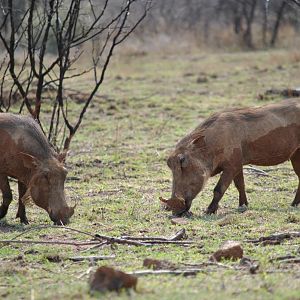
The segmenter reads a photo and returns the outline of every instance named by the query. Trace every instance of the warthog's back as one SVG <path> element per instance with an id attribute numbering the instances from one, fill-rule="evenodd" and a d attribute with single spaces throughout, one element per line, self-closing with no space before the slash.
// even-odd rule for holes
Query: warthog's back
<path id="1" fill-rule="evenodd" d="M 0 113 L 0 144 L 2 151 L 8 150 L 8 144 L 14 144 L 18 149 L 18 150 L 32 155 L 39 158 L 47 158 L 52 155 L 52 150 L 46 138 L 36 122 L 30 117 L 29 117 L 7 113 Z"/>
<path id="2" fill-rule="evenodd" d="M 242 154 L 244 164 L 250 163 L 260 165 L 273 165 L 278 164 L 288 159 L 300 146 L 300 99 L 285 100 L 279 103 L 268 105 L 259 108 L 239 109 L 219 113 L 212 116 L 201 124 L 196 130 L 203 132 L 205 143 L 208 148 L 218 150 L 222 149 L 225 159 L 228 158 L 239 150 Z"/>

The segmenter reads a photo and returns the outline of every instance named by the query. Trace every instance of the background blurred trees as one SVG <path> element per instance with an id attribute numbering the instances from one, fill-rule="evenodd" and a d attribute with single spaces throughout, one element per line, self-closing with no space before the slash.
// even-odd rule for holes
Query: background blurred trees
<path id="1" fill-rule="evenodd" d="M 282 32 L 281 37 L 286 37 L 287 33 L 291 34 L 291 31 L 296 34 L 300 28 L 300 2 L 296 0 L 192 0 L 158 0 L 154 2 L 154 6 L 150 13 L 148 19 L 139 30 L 140 33 L 146 31 L 154 33 L 159 33 L 163 32 L 171 35 L 175 33 L 183 34 L 189 32 L 202 45 L 209 44 L 220 46 L 227 46 L 230 42 L 234 46 L 247 48 L 270 47 L 274 47 L 279 39 L 279 32 Z M 226 43 L 226 36 L 231 38 Z M 220 39 L 219 43 L 216 39 Z"/>

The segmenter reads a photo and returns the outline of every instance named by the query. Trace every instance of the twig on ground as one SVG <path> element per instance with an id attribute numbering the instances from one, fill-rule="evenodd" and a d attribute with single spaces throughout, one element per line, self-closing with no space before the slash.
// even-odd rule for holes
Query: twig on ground
<path id="1" fill-rule="evenodd" d="M 10 244 L 8 243 L 47 244 L 57 244 L 83 245 L 92 245 L 96 248 L 102 246 L 105 242 L 105 244 L 112 243 L 125 244 L 139 246 L 151 246 L 157 244 L 168 244 L 189 245 L 195 243 L 194 241 L 182 241 L 176 240 L 185 236 L 185 230 L 183 229 L 178 232 L 173 236 L 169 239 L 157 238 L 141 238 L 137 239 L 133 237 L 123 238 L 114 237 L 98 234 L 93 234 L 88 232 L 73 228 L 65 226 L 46 225 L 30 228 L 19 234 L 10 240 L 0 240 L 0 242 Z M 47 228 L 68 230 L 70 231 L 79 233 L 91 237 L 97 241 L 82 242 L 78 242 L 72 241 L 73 242 L 61 241 L 49 241 L 27 240 L 21 241 L 15 239 L 29 232 L 34 230 L 38 230 L 47 229 Z M 139 239 L 143 241 L 142 243 Z"/>
<path id="2" fill-rule="evenodd" d="M 294 232 L 289 232 L 277 233 L 267 236 L 261 237 L 257 239 L 244 240 L 244 242 L 252 243 L 257 244 L 261 243 L 265 241 L 282 241 L 286 239 L 299 238 L 300 236 L 300 231 L 292 231 Z"/>
<path id="3" fill-rule="evenodd" d="M 107 241 L 104 241 L 104 242 L 94 245 L 88 248 L 81 251 L 82 252 L 88 252 L 88 251 L 96 249 L 102 247 L 100 246 L 108 245 Z"/>
<path id="4" fill-rule="evenodd" d="M 280 95 L 284 97 L 298 97 L 300 96 L 300 92 L 299 88 L 295 88 L 297 89 L 270 89 L 265 92 L 265 95 Z"/>
<path id="5" fill-rule="evenodd" d="M 291 255 L 286 255 L 284 256 L 280 256 L 269 259 L 269 262 L 279 261 L 292 258 L 295 258 L 295 256 Z"/>
<path id="6" fill-rule="evenodd" d="M 122 240 L 123 239 L 138 241 L 143 241 L 144 243 L 151 244 L 172 244 L 185 245 L 197 243 L 195 241 L 187 240 L 181 240 L 185 238 L 186 238 L 186 232 L 184 228 L 183 228 L 170 237 L 169 238 L 161 237 L 144 237 L 126 236 L 122 236 Z"/>
<path id="7" fill-rule="evenodd" d="M 260 169 L 250 166 L 243 167 L 244 170 L 248 170 L 252 171 L 258 175 L 262 176 L 266 176 L 270 177 L 271 175 L 264 171 Z"/>
<path id="8" fill-rule="evenodd" d="M 95 234 L 95 238 L 108 241 L 108 242 L 113 243 L 125 244 L 139 246 L 150 246 L 151 244 L 144 243 L 136 241 L 126 239 L 122 238 L 113 237 L 97 234 Z"/>
<path id="9" fill-rule="evenodd" d="M 211 271 L 201 268 L 191 268 L 193 269 L 173 270 L 141 270 L 130 272 L 128 272 L 126 273 L 131 275 L 138 276 L 157 275 L 165 275 L 169 274 L 174 275 L 182 275 L 187 276 L 196 275 L 196 274 L 201 272 L 206 273 Z"/>
<path id="10" fill-rule="evenodd" d="M 114 255 L 110 255 L 112 256 L 83 256 L 69 257 L 68 259 L 72 261 L 77 262 L 87 260 L 93 261 L 104 260 L 114 259 L 116 256 Z"/>
<path id="11" fill-rule="evenodd" d="M 184 228 L 181 229 L 168 239 L 168 240 L 172 241 L 176 241 L 181 240 L 187 237 L 186 232 Z"/>
<path id="12" fill-rule="evenodd" d="M 271 259 L 270 258 L 270 262 L 279 261 L 277 262 L 284 263 L 300 263 L 300 257 L 290 256 L 284 256 L 286 257 L 282 256 L 284 257 L 279 257 Z"/>
<path id="13" fill-rule="evenodd" d="M 99 244 L 99 242 L 95 241 L 78 242 L 76 241 L 54 241 L 36 240 L 17 240 L 11 239 L 13 240 L 0 240 L 0 245 L 1 243 L 6 244 L 44 244 L 61 245 L 65 245 L 82 246 Z"/>
<path id="14" fill-rule="evenodd" d="M 153 240 L 147 241 L 147 240 L 143 242 L 149 245 L 162 244 L 166 244 L 183 245 L 187 245 L 198 244 L 196 243 L 198 242 L 189 240 L 185 241 L 172 241 L 164 240 L 166 241 L 160 240 Z"/>
<path id="15" fill-rule="evenodd" d="M 215 262 L 203 262 L 201 263 L 184 263 L 184 265 L 192 267 L 198 267 L 203 266 L 201 267 L 210 266 L 215 266 L 224 268 L 229 269 L 236 270 L 237 268 L 233 266 L 226 265 L 221 263 Z"/>

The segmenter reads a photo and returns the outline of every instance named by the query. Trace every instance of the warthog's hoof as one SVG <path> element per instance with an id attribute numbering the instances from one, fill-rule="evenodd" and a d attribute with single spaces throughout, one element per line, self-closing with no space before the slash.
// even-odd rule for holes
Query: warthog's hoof
<path id="1" fill-rule="evenodd" d="M 29 223 L 29 222 L 25 214 L 20 214 L 19 211 L 16 215 L 16 218 L 20 218 L 20 223 L 23 224 L 28 225 Z"/>
<path id="2" fill-rule="evenodd" d="M 0 219 L 4 218 L 6 216 L 8 209 L 8 207 L 3 205 L 1 205 L 0 208 Z"/>
<path id="3" fill-rule="evenodd" d="M 182 216 L 183 217 L 189 218 L 193 216 L 193 213 L 191 211 L 187 211 L 183 213 Z"/>
<path id="4" fill-rule="evenodd" d="M 208 207 L 206 211 L 205 210 L 205 214 L 211 215 L 212 214 L 216 214 L 217 212 L 218 207 Z"/>
<path id="5" fill-rule="evenodd" d="M 29 222 L 26 216 L 23 216 L 21 217 L 17 215 L 16 217 L 17 218 L 15 219 L 20 218 L 20 223 L 26 225 L 30 224 L 29 223 Z"/>
<path id="6" fill-rule="evenodd" d="M 237 210 L 238 210 L 238 212 L 242 213 L 248 210 L 247 204 L 246 206 L 244 203 L 241 207 L 240 205 Z"/>
<path id="7" fill-rule="evenodd" d="M 26 225 L 30 224 L 29 223 L 29 222 L 26 216 L 24 218 L 20 218 L 20 223 Z"/>

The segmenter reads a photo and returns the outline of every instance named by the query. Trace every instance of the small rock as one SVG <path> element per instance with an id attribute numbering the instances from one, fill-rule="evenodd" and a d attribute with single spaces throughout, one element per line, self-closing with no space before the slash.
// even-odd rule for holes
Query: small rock
<path id="1" fill-rule="evenodd" d="M 174 270 L 177 268 L 175 264 L 166 260 L 158 260 L 149 258 L 145 258 L 147 259 L 144 259 L 143 264 L 144 267 L 151 268 L 154 270 L 169 269 Z"/>
<path id="2" fill-rule="evenodd" d="M 207 77 L 203 76 L 199 76 L 196 81 L 198 83 L 207 83 L 208 81 Z"/>
<path id="3" fill-rule="evenodd" d="M 27 255 L 28 254 L 33 254 L 34 255 L 39 253 L 40 252 L 34 249 L 30 249 L 26 251 L 23 253 Z"/>
<path id="4" fill-rule="evenodd" d="M 132 288 L 136 289 L 137 281 L 137 277 L 127 274 L 124 272 L 106 266 L 102 266 L 97 269 L 95 273 L 91 275 L 90 280 L 90 287 L 91 291 L 97 291 L 101 292 L 110 291 L 115 291 L 119 292 L 122 289 L 127 289 Z"/>
<path id="5" fill-rule="evenodd" d="M 171 223 L 174 225 L 185 225 L 189 223 L 189 222 L 186 218 L 182 218 L 178 217 L 179 218 L 173 218 L 171 219 Z"/>
<path id="6" fill-rule="evenodd" d="M 258 261 L 252 259 L 247 257 L 243 257 L 240 261 L 239 266 L 243 268 L 248 268 L 250 273 L 252 274 L 256 274 L 259 268 L 259 264 Z"/>
<path id="7" fill-rule="evenodd" d="M 57 263 L 62 261 L 62 258 L 58 255 L 47 255 L 46 258 L 49 262 L 52 262 Z"/>
<path id="8" fill-rule="evenodd" d="M 227 241 L 222 245 L 220 249 L 215 252 L 210 258 L 211 261 L 219 261 L 222 259 L 230 259 L 235 260 L 243 257 L 243 250 L 239 242 L 233 241 Z"/>
<path id="9" fill-rule="evenodd" d="M 189 77 L 194 76 L 194 74 L 189 72 L 184 74 L 183 73 L 183 77 Z"/>
<path id="10" fill-rule="evenodd" d="M 234 216 L 232 215 L 228 215 L 218 221 L 217 223 L 220 227 L 224 227 L 225 226 L 234 224 L 236 221 Z"/>

